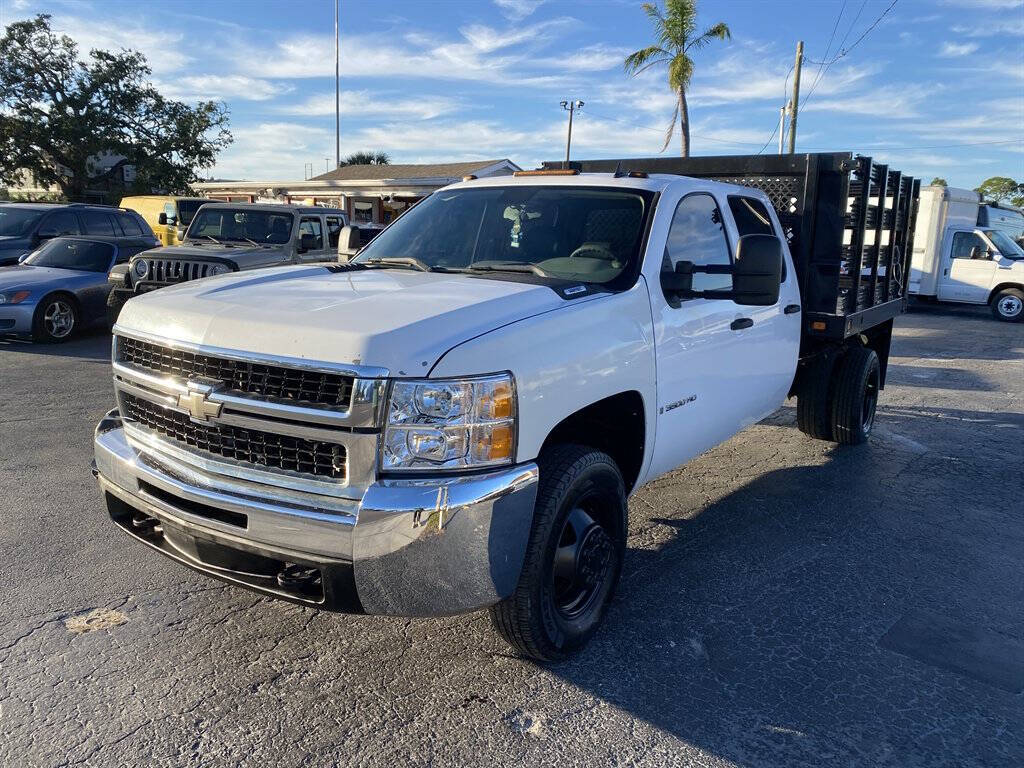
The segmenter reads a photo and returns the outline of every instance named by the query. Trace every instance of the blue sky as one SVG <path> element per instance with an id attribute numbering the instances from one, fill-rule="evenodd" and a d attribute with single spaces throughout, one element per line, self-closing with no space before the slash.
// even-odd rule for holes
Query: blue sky
<path id="1" fill-rule="evenodd" d="M 657 155 L 674 103 L 661 70 L 631 80 L 621 70 L 624 55 L 651 42 L 649 22 L 635 0 L 392 0 L 388 3 L 342 0 L 342 153 L 363 149 L 386 150 L 397 163 L 508 157 L 526 168 L 563 155 L 566 123 L 559 101 L 575 97 L 587 103 L 574 126 L 573 157 Z M 818 77 L 819 66 L 805 64 L 797 151 L 857 150 L 929 180 L 937 174 L 956 186 L 972 186 L 994 174 L 1024 179 L 1024 0 L 901 0 L 864 39 Z M 275 180 L 302 179 L 305 162 L 322 172 L 334 154 L 333 1 L 139 0 L 0 0 L 0 24 L 42 12 L 53 14 L 55 26 L 88 47 L 133 47 L 148 56 L 158 86 L 180 99 L 217 98 L 228 103 L 235 141 L 210 172 L 219 177 Z M 775 128 L 797 39 L 805 40 L 807 59 L 822 61 L 851 46 L 892 0 L 702 0 L 701 25 L 725 21 L 734 38 L 699 52 L 690 97 L 693 154 L 757 153 Z M 679 153 L 676 138 L 666 152 Z M 765 151 L 778 151 L 774 138 Z"/>

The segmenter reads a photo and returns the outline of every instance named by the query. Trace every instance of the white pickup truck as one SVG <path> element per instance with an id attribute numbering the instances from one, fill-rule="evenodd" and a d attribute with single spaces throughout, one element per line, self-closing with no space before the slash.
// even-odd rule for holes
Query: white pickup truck
<path id="1" fill-rule="evenodd" d="M 113 367 L 117 404 L 96 429 L 94 470 L 113 523 L 152 549 L 213 577 L 315 608 L 386 615 L 427 616 L 490 609 L 495 627 L 519 653 L 541 660 L 560 659 L 582 646 L 598 627 L 617 584 L 626 546 L 627 499 L 637 488 L 755 423 L 796 394 L 800 428 L 813 436 L 853 445 L 867 439 L 884 379 L 893 319 L 905 306 L 907 257 L 917 184 L 901 176 L 875 212 L 890 234 L 864 278 L 847 264 L 851 252 L 869 251 L 867 194 L 881 171 L 867 159 L 839 153 L 790 157 L 700 158 L 655 174 L 663 160 L 624 161 L 619 171 L 545 170 L 459 183 L 436 192 L 393 223 L 347 264 L 284 267 L 179 284 L 128 301 L 114 330 Z M 680 175 L 741 179 L 745 186 Z"/>

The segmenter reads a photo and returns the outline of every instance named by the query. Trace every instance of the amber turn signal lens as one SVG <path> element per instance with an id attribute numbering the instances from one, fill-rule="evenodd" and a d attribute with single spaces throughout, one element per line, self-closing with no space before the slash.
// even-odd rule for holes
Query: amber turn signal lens
<path id="1" fill-rule="evenodd" d="M 487 439 L 487 432 L 481 439 L 481 443 L 478 447 L 478 454 L 486 456 L 488 460 L 493 461 L 510 458 L 512 448 L 512 431 L 510 426 L 501 425 L 490 428 L 489 433 L 489 445 L 483 444 Z"/>

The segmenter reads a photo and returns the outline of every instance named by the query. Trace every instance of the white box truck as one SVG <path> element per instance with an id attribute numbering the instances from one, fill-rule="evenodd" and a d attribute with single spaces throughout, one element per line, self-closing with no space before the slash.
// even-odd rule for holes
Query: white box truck
<path id="1" fill-rule="evenodd" d="M 909 293 L 925 300 L 989 305 L 997 319 L 1012 322 L 1024 321 L 1024 250 L 1000 227 L 979 223 L 979 215 L 983 209 L 978 193 L 971 190 L 929 185 L 921 189 L 918 214 L 913 243 L 909 287 Z"/>

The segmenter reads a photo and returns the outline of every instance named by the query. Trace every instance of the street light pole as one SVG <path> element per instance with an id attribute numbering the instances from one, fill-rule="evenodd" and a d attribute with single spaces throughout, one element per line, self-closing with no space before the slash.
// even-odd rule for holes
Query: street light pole
<path id="1" fill-rule="evenodd" d="M 559 103 L 561 107 L 569 112 L 569 118 L 565 160 L 564 167 L 568 168 L 570 157 L 573 117 L 575 109 L 580 109 L 584 106 L 584 102 L 577 100 L 571 101 L 563 101 Z"/>

